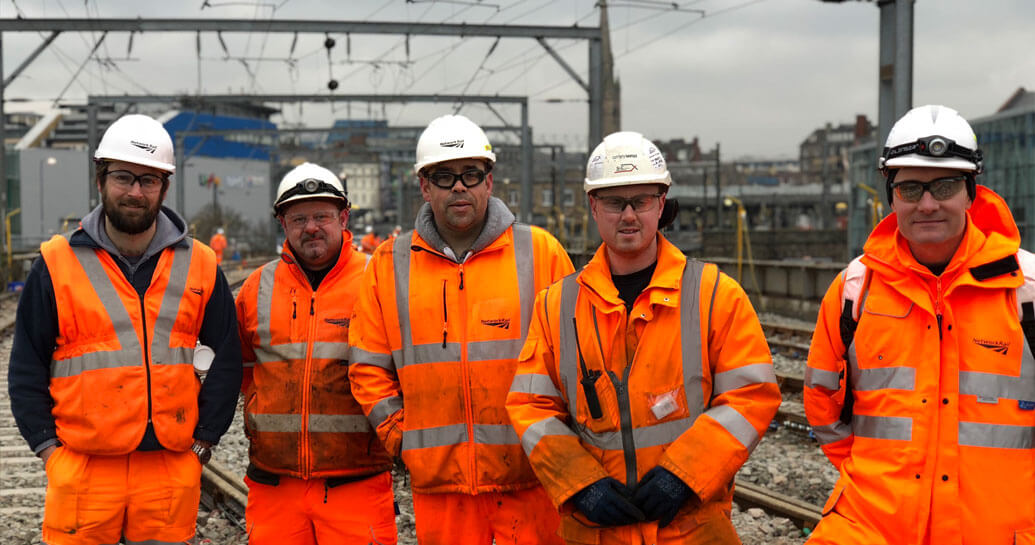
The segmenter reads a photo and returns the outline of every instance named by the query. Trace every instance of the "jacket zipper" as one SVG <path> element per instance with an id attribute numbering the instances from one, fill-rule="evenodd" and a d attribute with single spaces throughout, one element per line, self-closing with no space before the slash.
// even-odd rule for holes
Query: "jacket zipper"
<path id="1" fill-rule="evenodd" d="M 150 371 L 150 362 L 149 343 L 147 333 L 146 311 L 145 307 L 144 298 L 137 296 L 140 302 L 141 316 L 141 321 L 143 325 L 143 344 L 142 346 L 146 376 L 147 390 L 147 402 L 148 406 L 147 417 L 147 422 L 149 427 L 153 426 L 152 419 L 153 417 L 151 376 Z M 157 439 L 157 431 L 155 435 Z"/>
<path id="2" fill-rule="evenodd" d="M 310 299 L 310 309 L 306 332 L 306 351 L 304 365 L 304 371 L 302 387 L 301 422 L 301 449 L 303 479 L 309 479 L 311 475 L 311 454 L 309 450 L 309 440 L 308 423 L 310 415 L 309 406 L 309 395 L 311 387 L 312 359 L 313 341 L 315 333 L 315 293 L 312 293 Z"/>
<path id="3" fill-rule="evenodd" d="M 624 378 L 620 379 L 608 368 L 607 373 L 615 389 L 619 408 L 620 428 L 622 437 L 623 451 L 626 468 L 626 486 L 633 490 L 638 480 L 636 450 L 632 426 L 631 406 L 627 384 L 635 356 L 632 361 L 627 362 L 623 374 Z M 595 310 L 593 312 L 594 328 L 597 336 L 598 344 L 601 348 L 601 362 L 606 361 L 602 352 L 602 347 L 600 340 L 599 327 Z M 625 319 L 625 328 L 628 328 L 628 315 Z"/>
<path id="4" fill-rule="evenodd" d="M 941 278 L 940 276 L 936 278 L 936 283 L 937 291 L 935 303 L 935 310 L 938 327 L 939 340 L 942 340 L 943 331 L 942 330 L 942 307 L 941 303 L 942 299 L 942 289 Z"/>
<path id="5" fill-rule="evenodd" d="M 442 288 L 442 302 L 443 312 L 442 347 L 444 350 L 447 346 L 448 316 L 446 286 L 447 281 L 443 279 Z"/>
<path id="6" fill-rule="evenodd" d="M 468 438 L 469 469 L 471 477 L 471 494 L 477 493 L 477 461 L 476 452 L 477 446 L 474 439 L 473 418 L 473 402 L 471 396 L 471 371 L 468 359 L 466 338 L 467 334 L 467 327 L 461 327 L 461 366 L 462 378 L 464 386 L 463 391 L 465 406 L 465 416 Z M 468 317 L 466 313 L 466 296 L 464 292 L 463 275 L 464 266 L 462 262 L 459 266 L 459 307 L 463 313 L 460 323 L 466 325 Z"/>

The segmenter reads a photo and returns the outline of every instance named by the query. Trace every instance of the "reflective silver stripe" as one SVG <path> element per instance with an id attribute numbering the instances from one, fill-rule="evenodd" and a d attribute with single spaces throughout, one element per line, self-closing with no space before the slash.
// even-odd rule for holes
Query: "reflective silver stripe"
<path id="1" fill-rule="evenodd" d="M 186 247 L 178 246 L 173 249 L 169 278 L 161 299 L 159 310 L 154 324 L 150 332 L 151 341 L 150 346 L 151 362 L 158 364 L 173 363 L 183 363 L 183 361 L 175 361 L 176 357 L 171 349 L 171 333 L 179 313 L 180 304 L 186 291 L 192 256 L 193 239 L 188 237 Z M 192 355 L 195 346 L 191 346 Z M 185 360 L 191 362 L 192 358 Z"/>
<path id="2" fill-rule="evenodd" d="M 534 256 L 531 226 L 524 224 L 514 223 L 512 227 L 513 240 L 520 309 L 520 337 L 516 343 L 517 348 L 513 352 L 513 358 L 517 357 L 526 338 L 535 297 L 534 286 Z M 468 352 L 470 361 L 479 361 L 470 357 L 471 348 Z M 483 358 L 485 359 L 499 359 L 498 358 Z"/>
<path id="3" fill-rule="evenodd" d="M 840 373 L 838 372 L 823 370 L 807 366 L 805 371 L 804 380 L 805 386 L 809 388 L 823 387 L 829 390 L 839 390 L 840 386 Z"/>
<path id="4" fill-rule="evenodd" d="M 271 345 L 267 344 L 263 344 L 253 347 L 257 362 L 263 364 L 274 362 L 289 362 L 293 360 L 301 360 L 305 358 L 308 344 L 303 342 L 301 343 L 290 343 Z"/>
<path id="5" fill-rule="evenodd" d="M 308 428 L 310 432 L 319 433 L 357 433 L 370 432 L 372 429 L 370 424 L 366 417 L 362 415 L 343 415 L 309 414 Z"/>
<path id="6" fill-rule="evenodd" d="M 522 447 L 528 457 L 530 456 L 537 445 L 542 438 L 548 436 L 565 436 L 576 437 L 575 433 L 561 421 L 555 417 L 548 417 L 529 426 L 525 431 L 521 438 Z"/>
<path id="7" fill-rule="evenodd" d="M 250 422 L 250 428 L 258 432 L 301 432 L 301 415 L 297 414 L 273 414 L 249 413 L 247 416 Z"/>
<path id="8" fill-rule="evenodd" d="M 400 350 L 394 350 L 391 357 L 397 362 L 398 368 L 408 365 L 445 362 L 457 362 L 461 360 L 461 343 L 447 343 L 445 347 L 440 343 L 432 343 L 417 345 L 411 343 Z M 405 357 L 408 347 L 410 356 Z"/>
<path id="9" fill-rule="evenodd" d="M 393 371 L 396 369 L 393 359 L 393 354 L 388 354 L 368 351 L 355 347 L 351 347 L 350 352 L 350 359 L 351 363 L 360 363 L 374 366 Z"/>
<path id="10" fill-rule="evenodd" d="M 395 294 L 401 343 L 401 349 L 393 352 L 396 368 L 400 369 L 414 361 L 414 350 L 409 308 L 410 278 L 410 257 L 414 234 L 411 230 L 397 237 L 393 245 L 393 265 Z"/>
<path id="11" fill-rule="evenodd" d="M 404 407 L 403 397 L 397 396 L 393 396 L 381 400 L 374 406 L 367 417 L 372 427 L 376 428 L 382 424 L 386 419 L 396 412 Z"/>
<path id="12" fill-rule="evenodd" d="M 280 258 L 267 263 L 262 267 L 256 296 L 257 324 L 256 335 L 259 346 L 266 346 L 272 344 L 271 326 L 274 282 L 276 269 L 280 262 Z"/>
<path id="13" fill-rule="evenodd" d="M 157 361 L 151 363 L 154 365 L 193 365 L 194 348 L 178 347 L 175 348 L 167 349 L 167 356 L 165 360 L 161 362 Z"/>
<path id="14" fill-rule="evenodd" d="M 473 362 L 506 359 L 516 359 L 520 353 L 523 346 L 524 336 L 520 339 L 512 339 L 485 341 L 480 341 L 468 343 L 468 361 Z"/>
<path id="15" fill-rule="evenodd" d="M 812 426 L 812 430 L 820 445 L 827 445 L 846 438 L 852 436 L 852 430 L 851 426 L 839 420 L 837 420 L 833 423 L 828 425 L 818 426 Z"/>
<path id="16" fill-rule="evenodd" d="M 75 376 L 87 371 L 120 367 L 136 367 L 142 364 L 140 360 L 135 361 L 115 359 L 120 352 L 91 352 L 82 355 L 61 360 L 55 360 L 51 362 L 51 378 L 61 378 Z"/>
<path id="17" fill-rule="evenodd" d="M 855 436 L 877 439 L 898 440 L 911 441 L 912 418 L 907 417 L 874 416 L 857 414 L 853 416 L 852 430 Z"/>
<path id="18" fill-rule="evenodd" d="M 312 359 L 331 359 L 347 361 L 349 356 L 349 344 L 346 342 L 336 342 L 322 341 L 322 342 L 313 342 Z"/>
<path id="19" fill-rule="evenodd" d="M 403 431 L 402 450 L 409 450 L 461 444 L 468 440 L 466 424 L 456 424 L 445 426 Z"/>
<path id="20" fill-rule="evenodd" d="M 728 405 L 720 405 L 709 409 L 705 414 L 713 418 L 732 435 L 751 453 L 760 440 L 760 436 L 750 421 L 743 416 L 739 411 Z"/>
<path id="21" fill-rule="evenodd" d="M 508 424 L 474 424 L 473 428 L 474 442 L 479 444 L 494 445 L 520 444 L 519 439 L 512 425 Z"/>
<path id="22" fill-rule="evenodd" d="M 1026 337 L 1023 342 L 1021 364 L 1018 377 L 971 371 L 959 371 L 959 394 L 974 395 L 985 398 L 1035 401 L 1035 361 Z"/>
<path id="23" fill-rule="evenodd" d="M 557 390 L 552 380 L 548 375 L 536 374 L 516 374 L 509 391 L 513 393 L 521 393 L 557 397 L 561 397 L 561 392 Z"/>
<path id="24" fill-rule="evenodd" d="M 713 381 L 713 395 L 717 395 L 746 386 L 764 383 L 776 383 L 776 376 L 771 362 L 747 365 L 715 374 Z"/>
<path id="25" fill-rule="evenodd" d="M 884 389 L 915 390 L 915 369 L 911 367 L 898 366 L 892 367 L 860 368 L 856 353 L 856 342 L 854 337 L 848 348 L 849 372 L 849 379 L 852 389 L 856 391 L 870 391 Z"/>
<path id="26" fill-rule="evenodd" d="M 633 431 L 633 438 L 636 448 L 644 448 L 668 445 L 676 440 L 689 429 L 693 422 L 688 418 L 679 419 L 648 426 L 637 427 Z M 593 432 L 587 429 L 580 432 L 579 436 L 587 443 L 597 448 L 605 450 L 612 450 L 619 451 L 623 450 L 622 436 L 620 430 L 605 432 Z"/>
<path id="27" fill-rule="evenodd" d="M 559 373 L 562 388 L 567 400 L 569 415 L 578 416 L 578 389 L 579 389 L 576 345 L 575 340 L 575 331 L 571 321 L 575 315 L 575 308 L 580 288 L 577 282 L 577 273 L 573 273 L 563 278 L 560 285 L 561 293 L 560 312 L 557 327 L 559 331 L 558 362 Z"/>
<path id="28" fill-rule="evenodd" d="M 52 376 L 73 376 L 85 370 L 126 366 L 130 367 L 143 365 L 144 361 L 139 339 L 129 314 L 108 276 L 96 252 L 104 251 L 85 247 L 72 247 L 73 253 L 84 270 L 106 313 L 111 321 L 120 346 L 120 350 L 108 352 L 94 352 L 89 355 L 84 355 L 83 367 L 78 369 L 73 365 L 67 365 L 61 360 L 51 362 Z M 100 358 L 116 360 L 100 365 Z"/>
<path id="29" fill-rule="evenodd" d="M 702 352 L 699 296 L 704 263 L 691 259 L 687 259 L 680 285 L 680 334 L 683 377 L 690 425 L 704 412 L 706 405 L 702 388 L 703 376 L 701 356 Z M 715 284 L 713 288 L 713 301 L 720 275 L 717 271 Z"/>
<path id="30" fill-rule="evenodd" d="M 1033 437 L 1035 437 L 1035 428 L 1026 426 L 1003 425 L 960 421 L 959 426 L 959 445 L 966 446 L 1011 449 L 1031 449 L 1033 445 Z"/>

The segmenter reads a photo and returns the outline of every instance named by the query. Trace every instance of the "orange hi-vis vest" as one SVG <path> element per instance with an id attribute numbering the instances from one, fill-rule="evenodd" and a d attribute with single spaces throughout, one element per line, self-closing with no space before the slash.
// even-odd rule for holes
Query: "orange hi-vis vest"
<path id="1" fill-rule="evenodd" d="M 314 290 L 286 244 L 282 257 L 263 266 L 249 277 L 237 298 L 237 304 L 246 372 L 251 368 L 253 382 L 246 392 L 245 418 L 246 430 L 251 442 L 250 462 L 262 470 L 303 479 L 371 475 L 391 469 L 391 461 L 351 392 L 348 377 L 349 358 L 348 331 L 353 305 L 362 284 L 362 275 L 368 256 L 353 250 L 350 236 L 346 233 L 338 261 Z"/>
<path id="2" fill-rule="evenodd" d="M 378 248 L 367 271 L 364 289 L 356 306 L 350 333 L 353 363 L 350 373 L 354 392 L 390 453 L 400 453 L 410 472 L 413 490 L 418 493 L 459 493 L 474 494 L 526 489 L 539 484 L 523 453 L 504 406 L 532 309 L 535 293 L 573 270 L 569 257 L 557 241 L 542 229 L 514 223 L 489 244 L 459 263 L 437 252 L 418 233 L 405 233 Z"/>
<path id="3" fill-rule="evenodd" d="M 150 420 L 160 444 L 172 451 L 188 451 L 198 419 L 199 381 L 194 372 L 192 361 L 206 306 L 214 290 L 217 267 L 212 249 L 188 237 L 187 244 L 168 247 L 162 252 L 143 300 L 106 250 L 70 245 L 65 235 L 57 235 L 40 247 L 52 280 L 58 316 L 58 336 L 52 357 L 50 387 L 58 439 L 72 450 L 94 455 L 116 455 L 129 453 L 139 446 Z"/>

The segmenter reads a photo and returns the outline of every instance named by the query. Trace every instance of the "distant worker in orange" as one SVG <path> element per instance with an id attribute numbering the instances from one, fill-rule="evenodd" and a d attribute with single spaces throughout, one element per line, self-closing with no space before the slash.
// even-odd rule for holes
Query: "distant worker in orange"
<path id="1" fill-rule="evenodd" d="M 957 544 L 1035 544 L 1035 316 L 1035 256 L 1020 248 L 1021 236 L 1008 204 L 995 192 L 975 182 L 983 167 L 983 155 L 970 125 L 957 111 L 937 104 L 911 109 L 892 126 L 878 163 L 892 211 L 870 234 L 860 255 L 831 283 L 822 303 L 807 362 L 804 397 L 805 413 L 824 452 L 841 474 L 823 510 L 825 515 L 807 542 L 814 545 Z"/>
<path id="2" fill-rule="evenodd" d="M 245 423 L 250 446 L 246 481 L 249 487 L 246 521 L 251 545 L 307 544 L 342 545 L 377 543 L 388 545 L 397 543 L 391 473 L 391 461 L 350 390 L 348 379 L 349 354 L 348 335 L 350 319 L 368 257 L 353 250 L 351 233 L 347 228 L 350 207 L 345 184 L 328 169 L 306 162 L 287 173 L 279 185 L 274 210 L 287 238 L 280 257 L 255 271 L 244 283 L 237 300 L 244 361 Z"/>
<path id="3" fill-rule="evenodd" d="M 536 292 L 574 269 L 569 258 L 555 238 L 542 229 L 519 223 L 501 200 L 492 197 L 494 153 L 483 131 L 466 117 L 449 115 L 434 119 L 419 138 L 415 168 L 426 203 L 417 214 L 415 229 L 379 246 L 365 273 L 365 284 L 350 324 L 351 361 L 349 371 L 354 393 L 391 455 L 401 455 L 410 472 L 417 538 L 421 545 L 551 545 L 562 543 L 556 534 L 559 518 L 523 454 L 504 406 Z"/>
<path id="4" fill-rule="evenodd" d="M 217 228 L 216 232 L 211 236 L 209 246 L 213 249 L 216 255 L 217 263 L 221 264 L 223 259 L 223 255 L 228 243 L 224 233 L 224 228 Z"/>
<path id="5" fill-rule="evenodd" d="M 384 241 L 376 235 L 372 226 L 369 225 L 365 227 L 365 234 L 362 238 L 360 247 L 362 252 L 369 254 L 373 254 L 374 250 Z"/>
<path id="6" fill-rule="evenodd" d="M 41 245 L 41 257 L 34 262 L 19 303 L 9 370 L 10 404 L 21 434 L 44 463 L 47 481 L 41 540 L 49 545 L 138 544 L 191 543 L 195 535 L 202 467 L 233 420 L 241 383 L 241 356 L 232 294 L 211 249 L 188 236 L 187 224 L 178 214 L 162 205 L 175 170 L 172 140 L 161 123 L 145 115 L 125 115 L 109 126 L 96 149 L 94 177 L 102 201 L 71 234 L 57 235 Z M 196 375 L 192 358 L 199 342 L 214 353 L 203 384 Z"/>

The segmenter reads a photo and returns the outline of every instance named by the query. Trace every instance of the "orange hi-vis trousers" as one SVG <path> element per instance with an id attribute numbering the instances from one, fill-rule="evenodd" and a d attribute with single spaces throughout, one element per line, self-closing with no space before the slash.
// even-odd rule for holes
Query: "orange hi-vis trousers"
<path id="1" fill-rule="evenodd" d="M 115 544 L 124 536 L 127 544 L 146 542 L 150 544 L 180 544 L 194 537 L 200 494 L 201 465 L 193 452 L 151 451 L 135 451 L 125 455 L 105 456 L 81 454 L 63 446 L 53 452 L 46 462 L 47 486 L 42 534 L 42 541 L 49 545 L 82 545 Z"/>
<path id="2" fill-rule="evenodd" d="M 542 488 L 538 487 L 508 492 L 493 492 L 471 495 L 458 493 L 426 494 L 413 493 L 413 498 L 417 540 L 420 545 L 492 545 L 495 539 L 495 545 L 560 545 L 564 543 L 557 533 L 560 522 L 559 514 Z"/>
<path id="3" fill-rule="evenodd" d="M 245 481 L 249 488 L 246 521 L 250 545 L 369 545 L 397 545 L 393 491 L 390 472 L 386 471 L 368 478 L 331 487 L 326 487 L 326 479 L 316 478 L 306 480 L 280 475 L 278 485 L 261 484 L 247 477 Z"/>

